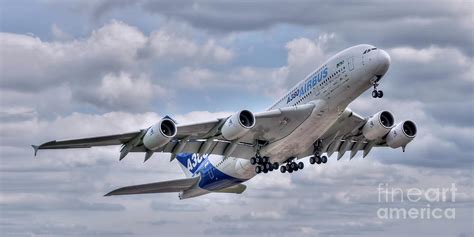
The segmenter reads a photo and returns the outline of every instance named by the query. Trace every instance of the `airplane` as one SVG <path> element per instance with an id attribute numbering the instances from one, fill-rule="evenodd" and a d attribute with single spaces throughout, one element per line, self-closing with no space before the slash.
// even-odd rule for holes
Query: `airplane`
<path id="1" fill-rule="evenodd" d="M 407 120 L 395 124 L 394 116 L 388 110 L 380 111 L 371 116 L 363 117 L 349 109 L 348 105 L 367 90 L 373 87 L 372 98 L 383 98 L 383 90 L 376 90 L 381 80 L 388 70 L 391 62 L 390 57 L 386 51 L 367 44 L 361 44 L 346 49 L 336 54 L 302 80 L 265 111 L 255 114 L 245 108 L 228 117 L 202 122 L 180 125 L 168 115 L 148 128 L 128 133 L 69 140 L 51 141 L 37 146 L 33 145 L 35 157 L 40 149 L 88 148 L 98 146 L 121 145 L 119 160 L 123 159 L 129 152 L 143 152 L 145 163 L 156 152 L 171 154 L 170 162 L 176 159 L 187 178 L 123 187 L 109 192 L 104 196 L 174 192 L 178 192 L 179 199 L 191 198 L 210 193 L 231 193 L 240 194 L 246 190 L 245 182 L 260 174 L 279 170 L 283 173 L 291 173 L 304 169 L 304 164 L 301 159 L 308 157 L 310 164 L 323 164 L 337 151 L 337 161 L 350 151 L 350 160 L 361 150 L 365 158 L 373 147 L 405 148 L 416 136 L 417 128 L 413 121 Z"/>

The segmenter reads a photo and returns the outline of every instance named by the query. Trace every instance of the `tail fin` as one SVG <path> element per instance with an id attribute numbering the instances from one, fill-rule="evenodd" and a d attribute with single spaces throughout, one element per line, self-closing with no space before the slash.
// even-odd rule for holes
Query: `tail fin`
<path id="1" fill-rule="evenodd" d="M 185 173 L 186 177 L 191 177 L 196 173 L 203 161 L 207 159 L 208 155 L 203 155 L 195 153 L 178 153 L 176 156 L 176 160 L 178 160 L 180 166 L 184 173 Z"/>

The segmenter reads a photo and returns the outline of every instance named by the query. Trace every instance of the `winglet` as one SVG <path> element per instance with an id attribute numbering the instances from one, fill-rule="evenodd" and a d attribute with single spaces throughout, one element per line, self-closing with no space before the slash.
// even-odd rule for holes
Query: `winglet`
<path id="1" fill-rule="evenodd" d="M 34 155 L 36 158 L 37 153 L 39 149 L 39 146 L 35 145 L 30 145 L 33 147 L 34 151 Z"/>

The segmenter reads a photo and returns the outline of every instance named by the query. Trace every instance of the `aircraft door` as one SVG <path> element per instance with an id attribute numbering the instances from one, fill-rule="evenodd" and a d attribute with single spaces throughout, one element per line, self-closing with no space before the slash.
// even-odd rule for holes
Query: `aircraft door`
<path id="1" fill-rule="evenodd" d="M 208 174 L 211 180 L 214 179 L 213 169 L 211 169 L 213 168 L 209 169 Z"/>
<path id="2" fill-rule="evenodd" d="M 348 65 L 349 70 L 352 71 L 354 68 L 354 57 L 351 57 L 347 59 Z"/>

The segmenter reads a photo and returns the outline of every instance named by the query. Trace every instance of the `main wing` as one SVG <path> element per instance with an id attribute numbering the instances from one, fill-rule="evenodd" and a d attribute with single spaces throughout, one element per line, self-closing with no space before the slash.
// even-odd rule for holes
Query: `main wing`
<path id="1" fill-rule="evenodd" d="M 303 157 L 317 153 L 321 154 L 326 152 L 329 157 L 336 152 L 338 153 L 338 160 L 342 158 L 346 152 L 350 152 L 350 160 L 360 151 L 363 151 L 363 157 L 367 156 L 373 147 L 386 147 L 397 148 L 401 147 L 404 151 L 406 146 L 416 135 L 416 126 L 411 120 L 403 121 L 395 125 L 393 117 L 391 113 L 387 111 L 381 111 L 372 116 L 364 118 L 351 110 L 347 108 L 339 117 L 333 125 L 323 134 L 319 140 L 315 142 L 315 147 L 309 149 L 299 156 Z"/>
<path id="2" fill-rule="evenodd" d="M 120 159 L 124 158 L 129 152 L 146 152 L 145 161 L 150 158 L 153 152 L 159 152 L 172 153 L 172 160 L 177 153 L 185 152 L 188 153 L 215 154 L 227 156 L 246 157 L 250 157 L 254 155 L 258 146 L 262 146 L 281 139 L 287 136 L 309 117 L 315 106 L 313 103 L 303 105 L 288 107 L 255 114 L 255 124 L 243 135 L 237 139 L 228 140 L 222 134 L 222 129 L 224 125 L 231 117 L 221 118 L 209 121 L 176 126 L 176 132 L 171 139 L 157 148 L 151 150 L 143 143 L 143 138 L 152 127 L 129 133 L 106 136 L 67 140 L 51 141 L 34 147 L 36 156 L 37 151 L 43 149 L 89 148 L 96 146 L 122 145 Z M 163 119 L 170 120 L 169 116 Z"/>

